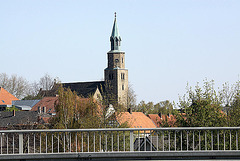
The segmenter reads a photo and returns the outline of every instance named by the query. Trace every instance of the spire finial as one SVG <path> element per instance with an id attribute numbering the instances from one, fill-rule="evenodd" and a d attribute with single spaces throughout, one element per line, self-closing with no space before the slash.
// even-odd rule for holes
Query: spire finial
<path id="1" fill-rule="evenodd" d="M 114 13 L 115 15 L 115 19 L 116 17 L 116 12 Z"/>

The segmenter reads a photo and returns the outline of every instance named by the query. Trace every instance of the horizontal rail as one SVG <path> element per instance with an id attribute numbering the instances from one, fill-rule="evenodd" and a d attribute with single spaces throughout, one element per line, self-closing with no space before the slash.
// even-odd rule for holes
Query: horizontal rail
<path id="1" fill-rule="evenodd" d="M 137 130 L 144 131 L 155 130 L 160 131 L 177 130 L 181 131 L 182 130 L 240 130 L 240 127 L 171 127 L 169 128 L 108 128 L 90 129 L 42 129 L 24 130 L 0 130 L 0 133 L 25 133 L 32 132 L 30 133 L 49 132 L 83 132 L 90 131 L 88 132 L 99 131 L 139 131 Z"/>
<path id="2" fill-rule="evenodd" d="M 149 152 L 159 152 L 163 153 L 172 152 L 186 152 L 190 153 L 195 152 L 201 152 L 226 151 L 230 152 L 235 151 L 239 152 L 239 139 L 240 127 L 178 127 L 174 128 L 116 128 L 94 129 L 46 129 L 24 130 L 0 130 L 0 156 L 8 155 L 37 154 L 41 155 L 46 154 L 75 153 L 110 153 L 128 152 L 132 153 L 136 152 L 140 153 Z"/>

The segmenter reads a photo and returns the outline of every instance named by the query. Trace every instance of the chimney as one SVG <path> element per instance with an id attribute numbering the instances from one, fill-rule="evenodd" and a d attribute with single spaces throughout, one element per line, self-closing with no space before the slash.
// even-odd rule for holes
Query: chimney
<path id="1" fill-rule="evenodd" d="M 132 107 L 128 108 L 128 111 L 131 115 L 132 113 L 132 108 L 130 108 Z"/>
<path id="2" fill-rule="evenodd" d="M 15 116 L 15 110 L 13 110 L 13 116 Z"/>

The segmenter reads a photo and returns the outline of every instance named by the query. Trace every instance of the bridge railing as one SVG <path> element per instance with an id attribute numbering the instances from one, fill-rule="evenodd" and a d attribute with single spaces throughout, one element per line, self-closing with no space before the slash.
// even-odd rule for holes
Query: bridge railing
<path id="1" fill-rule="evenodd" d="M 63 153 L 96 152 L 96 153 L 103 152 L 113 152 L 160 151 L 187 151 L 191 152 L 198 151 L 239 151 L 239 146 L 238 142 L 239 138 L 240 127 L 196 127 L 182 128 L 122 128 L 100 129 L 52 129 L 44 130 L 46 129 L 38 130 L 0 130 L 0 154 L 14 154 L 37 153 Z"/>

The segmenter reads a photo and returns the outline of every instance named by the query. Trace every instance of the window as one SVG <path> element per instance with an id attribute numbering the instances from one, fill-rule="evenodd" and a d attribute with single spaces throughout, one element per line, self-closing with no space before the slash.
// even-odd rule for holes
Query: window
<path id="1" fill-rule="evenodd" d="M 121 73 L 121 79 L 124 80 L 125 78 L 125 73 Z"/>
<path id="2" fill-rule="evenodd" d="M 125 73 L 121 73 L 121 79 L 124 80 L 125 78 Z"/>
<path id="3" fill-rule="evenodd" d="M 122 90 L 124 90 L 124 85 L 122 85 Z"/>
<path id="4" fill-rule="evenodd" d="M 123 56 L 122 58 L 122 64 L 123 62 Z"/>
<path id="5" fill-rule="evenodd" d="M 113 80 L 113 74 L 109 74 L 109 80 Z"/>

